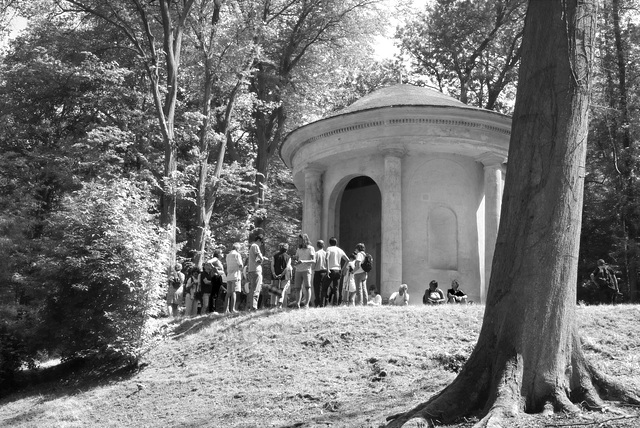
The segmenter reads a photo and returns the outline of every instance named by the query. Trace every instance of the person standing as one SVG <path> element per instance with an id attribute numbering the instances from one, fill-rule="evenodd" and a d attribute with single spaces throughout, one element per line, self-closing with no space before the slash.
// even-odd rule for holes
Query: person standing
<path id="1" fill-rule="evenodd" d="M 223 253 L 221 249 L 216 249 L 213 254 L 213 258 L 207 262 L 211 264 L 213 270 L 211 275 L 212 279 L 212 289 L 211 300 L 209 306 L 209 312 L 216 312 L 218 298 L 222 289 L 223 295 L 225 292 L 224 281 L 225 283 L 224 274 L 224 267 L 222 262 L 223 258 Z"/>
<path id="2" fill-rule="evenodd" d="M 241 247 L 240 243 L 234 243 L 231 250 L 226 257 L 227 269 L 227 290 L 224 307 L 224 313 L 232 312 L 233 313 L 237 312 L 235 308 L 236 300 L 236 294 L 241 291 L 242 272 L 243 264 L 239 251 Z"/>
<path id="3" fill-rule="evenodd" d="M 324 297 L 322 293 L 323 285 L 325 278 L 327 275 L 327 267 L 326 252 L 324 249 L 324 240 L 318 240 L 317 243 L 316 258 L 313 277 L 314 301 L 314 307 L 320 307 L 324 306 Z"/>
<path id="4" fill-rule="evenodd" d="M 280 243 L 278 253 L 274 254 L 271 261 L 272 283 L 272 287 L 276 288 L 282 293 L 279 297 L 276 293 L 271 295 L 271 302 L 273 307 L 282 308 L 287 295 L 291 276 L 291 258 L 287 252 L 289 247 L 287 243 Z"/>
<path id="5" fill-rule="evenodd" d="M 254 233 L 254 240 L 249 249 L 248 265 L 247 274 L 249 284 L 249 288 L 247 298 L 247 310 L 257 310 L 258 306 L 258 302 L 262 288 L 262 263 L 264 259 L 259 246 L 264 242 L 264 235 L 261 229 L 257 229 Z"/>
<path id="6" fill-rule="evenodd" d="M 619 290 L 618 282 L 615 273 L 611 267 L 610 268 L 602 258 L 597 261 L 597 268 L 590 274 L 590 278 L 593 283 L 598 286 L 601 291 L 605 303 L 615 304 L 617 297 L 622 295 Z"/>
<path id="7" fill-rule="evenodd" d="M 359 305 L 367 305 L 368 297 L 368 293 L 366 285 L 367 274 L 361 266 L 364 261 L 366 256 L 364 243 L 358 243 L 356 246 L 356 254 L 354 278 L 356 286 L 357 301 Z"/>
<path id="8" fill-rule="evenodd" d="M 198 295 L 200 292 L 200 268 L 194 266 L 190 271 L 189 276 L 184 287 L 184 291 L 185 295 L 184 299 L 185 301 L 185 317 L 192 317 L 197 315 L 198 301 Z"/>
<path id="9" fill-rule="evenodd" d="M 201 314 L 206 314 L 212 311 L 210 307 L 211 298 L 213 289 L 213 282 L 214 270 L 213 265 L 209 262 L 205 262 L 203 266 L 203 270 L 200 276 L 200 285 L 202 293 L 202 305 Z"/>
<path id="10" fill-rule="evenodd" d="M 300 234 L 298 237 L 298 247 L 296 251 L 296 262 L 295 280 L 294 282 L 295 288 L 300 288 L 300 293 L 297 302 L 298 309 L 302 306 L 309 308 L 311 290 L 312 274 L 312 270 L 316 261 L 315 249 L 310 244 L 308 234 Z"/>
<path id="11" fill-rule="evenodd" d="M 356 292 L 355 269 L 356 257 L 356 251 L 349 256 L 349 261 L 345 267 L 344 280 L 343 285 L 344 289 L 343 292 L 344 300 L 347 306 L 355 306 Z"/>
<path id="12" fill-rule="evenodd" d="M 325 304 L 331 303 L 339 306 L 342 293 L 340 287 L 341 272 L 344 265 L 349 262 L 349 258 L 341 248 L 337 246 L 337 239 L 333 237 L 329 239 L 329 246 L 326 251 L 326 259 L 328 274 L 325 278 L 322 295 L 326 300 Z"/>
<path id="13" fill-rule="evenodd" d="M 178 316 L 178 307 L 180 303 L 182 298 L 182 294 L 183 286 L 185 280 L 185 276 L 182 272 L 182 266 L 180 263 L 176 263 L 173 271 L 169 280 L 167 295 L 167 306 L 169 311 L 169 315 L 173 317 Z"/>

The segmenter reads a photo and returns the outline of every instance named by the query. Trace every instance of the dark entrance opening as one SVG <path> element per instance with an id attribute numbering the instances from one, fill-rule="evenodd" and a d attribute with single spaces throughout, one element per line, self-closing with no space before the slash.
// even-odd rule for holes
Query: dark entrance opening
<path id="1" fill-rule="evenodd" d="M 366 176 L 359 176 L 350 180 L 343 192 L 340 203 L 339 245 L 348 255 L 354 251 L 357 243 L 365 243 L 366 251 L 374 257 L 374 266 L 367 279 L 367 285 L 368 289 L 375 288 L 380 293 L 381 239 L 381 193 L 375 181 Z"/>

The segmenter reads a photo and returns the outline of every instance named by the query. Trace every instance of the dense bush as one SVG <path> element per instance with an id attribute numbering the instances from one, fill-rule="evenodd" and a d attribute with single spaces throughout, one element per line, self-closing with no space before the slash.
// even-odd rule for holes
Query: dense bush
<path id="1" fill-rule="evenodd" d="M 15 385 L 15 373 L 24 366 L 33 367 L 35 363 L 35 353 L 33 347 L 33 343 L 30 339 L 32 319 L 24 314 L 9 313 L 18 306 L 11 307 L 3 306 L 0 310 L 0 397 Z"/>
<path id="2" fill-rule="evenodd" d="M 104 184 L 90 183 L 64 200 L 64 208 L 53 216 L 45 234 L 51 245 L 39 264 L 41 278 L 49 291 L 44 303 L 40 336 L 49 352 L 54 352 L 64 359 L 94 353 L 124 356 L 135 359 L 145 336 L 148 318 L 158 314 L 162 306 L 168 251 L 166 234 L 158 228 L 152 210 L 153 203 L 146 192 L 123 179 Z"/>

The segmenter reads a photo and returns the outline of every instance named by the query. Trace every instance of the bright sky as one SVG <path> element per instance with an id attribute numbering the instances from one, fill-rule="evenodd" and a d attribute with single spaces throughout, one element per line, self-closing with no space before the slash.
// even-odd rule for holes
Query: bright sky
<path id="1" fill-rule="evenodd" d="M 410 14 L 411 16 L 400 16 L 396 9 L 397 5 L 402 3 L 407 4 L 407 10 L 415 12 L 424 10 L 426 4 L 432 0 L 388 0 L 389 19 L 387 28 L 386 29 L 386 35 L 377 37 L 374 45 L 376 57 L 378 60 L 392 58 L 395 54 L 399 52 L 398 48 L 394 45 L 394 39 L 393 39 L 397 26 L 402 23 L 403 20 L 409 18 L 414 14 Z"/>

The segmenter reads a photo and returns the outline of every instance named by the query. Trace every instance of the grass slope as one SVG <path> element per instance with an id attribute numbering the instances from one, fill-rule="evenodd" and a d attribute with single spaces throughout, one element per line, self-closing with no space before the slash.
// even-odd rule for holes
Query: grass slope
<path id="1" fill-rule="evenodd" d="M 22 391 L 0 401 L 0 426 L 23 427 L 295 427 L 379 427 L 389 415 L 406 410 L 426 400 L 453 380 L 455 371 L 469 354 L 477 338 L 484 309 L 481 305 L 458 306 L 445 305 L 437 307 L 372 307 L 311 309 L 279 312 L 268 311 L 230 316 L 199 317 L 169 324 L 166 339 L 144 356 L 145 369 L 129 377 L 79 387 L 48 385 Z M 640 306 L 594 306 L 577 308 L 587 354 L 603 370 L 640 391 Z M 512 427 L 558 426 L 574 423 L 613 427 L 639 427 L 638 408 L 626 407 L 629 417 L 622 418 L 610 413 L 588 413 L 575 417 L 557 415 L 552 417 L 528 416 L 513 421 Z M 463 420 L 456 427 L 471 427 L 472 421 Z"/>

